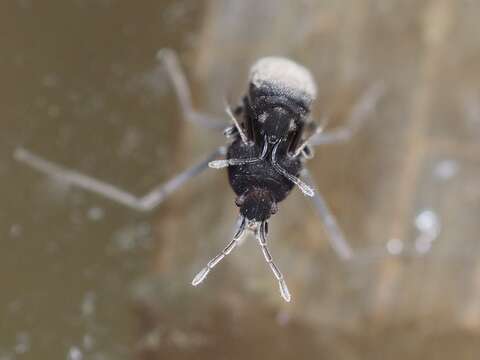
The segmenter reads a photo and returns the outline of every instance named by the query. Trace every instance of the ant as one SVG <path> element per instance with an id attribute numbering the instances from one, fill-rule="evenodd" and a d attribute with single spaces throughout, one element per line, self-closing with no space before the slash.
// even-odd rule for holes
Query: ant
<path id="1" fill-rule="evenodd" d="M 312 178 L 303 164 L 314 156 L 312 146 L 348 141 L 375 106 L 383 91 L 383 85 L 373 85 L 354 107 L 346 126 L 324 133 L 325 123 L 317 125 L 310 116 L 312 104 L 316 97 L 316 84 L 310 71 L 294 61 L 280 57 L 266 57 L 260 59 L 251 67 L 247 92 L 233 112 L 228 105 L 225 111 L 233 124 L 223 131 L 228 140 L 228 146 L 220 146 L 205 159 L 184 171 L 165 183 L 158 186 L 145 196 L 139 198 L 112 185 L 60 166 L 42 158 L 20 147 L 15 150 L 14 156 L 16 160 L 26 163 L 35 169 L 68 183 L 98 194 L 139 211 L 152 210 L 186 182 L 209 167 L 216 169 L 227 168 L 229 183 L 236 196 L 235 204 L 239 207 L 240 215 L 233 238 L 223 250 L 210 260 L 191 282 L 193 286 L 199 285 L 214 267 L 233 251 L 247 231 L 253 232 L 262 250 L 265 259 L 278 282 L 282 298 L 289 303 L 291 296 L 283 275 L 273 260 L 267 244 L 268 220 L 278 209 L 278 204 L 286 198 L 296 185 L 304 195 L 311 198 L 324 224 L 333 248 L 342 259 L 352 258 L 353 252 L 321 194 L 315 190 Z M 217 129 L 225 125 L 218 119 L 196 111 L 192 105 L 190 90 L 174 50 L 161 49 L 156 56 L 166 68 L 179 101 L 185 119 L 211 129 Z"/>

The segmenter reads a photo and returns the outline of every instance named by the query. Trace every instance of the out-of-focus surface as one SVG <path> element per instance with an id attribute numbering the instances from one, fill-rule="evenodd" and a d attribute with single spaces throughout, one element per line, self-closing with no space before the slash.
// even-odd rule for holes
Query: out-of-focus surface
<path id="1" fill-rule="evenodd" d="M 480 2 L 463 0 L 291 1 L 149 1 L 138 3 L 114 1 L 49 1 L 42 4 L 27 0 L 0 4 L 2 103 L 0 133 L 3 212 L 1 218 L 3 240 L 0 255 L 0 320 L 0 359 L 214 359 L 318 357 L 341 359 L 477 359 L 480 355 L 480 264 L 477 259 L 480 207 L 480 43 Z M 290 56 L 311 68 L 320 88 L 314 114 L 332 113 L 331 128 L 340 125 L 367 86 L 382 80 L 387 90 L 374 114 L 350 143 L 320 147 L 308 165 L 357 254 L 351 262 L 340 262 L 329 247 L 323 228 L 308 201 L 297 190 L 284 202 L 271 222 L 271 249 L 288 282 L 294 302 L 284 305 L 257 245 L 250 239 L 223 262 L 198 289 L 189 285 L 192 277 L 228 240 L 237 211 L 224 172 L 209 171 L 177 193 L 152 214 L 145 216 L 77 189 L 69 189 L 11 160 L 12 150 L 21 145 L 42 156 L 140 194 L 167 179 L 222 141 L 222 136 L 183 122 L 165 73 L 155 60 L 155 52 L 162 47 L 176 48 L 192 85 L 196 105 L 220 115 L 224 96 L 234 101 L 244 90 L 249 64 L 260 56 L 270 54 Z"/>

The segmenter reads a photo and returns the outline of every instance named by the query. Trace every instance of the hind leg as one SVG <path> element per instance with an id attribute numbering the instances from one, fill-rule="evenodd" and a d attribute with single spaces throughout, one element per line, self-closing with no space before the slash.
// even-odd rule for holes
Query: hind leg
<path id="1" fill-rule="evenodd" d="M 138 197 L 130 193 L 115 186 L 73 170 L 58 165 L 29 152 L 28 150 L 21 148 L 17 148 L 14 153 L 14 158 L 18 161 L 26 164 L 38 171 L 69 184 L 97 194 L 118 203 L 140 211 L 149 211 L 153 209 L 161 203 L 171 194 L 181 187 L 185 183 L 208 168 L 208 163 L 217 157 L 225 153 L 224 147 L 219 147 L 207 157 L 199 162 L 188 168 L 168 181 L 159 185 L 142 197 Z"/>
<path id="2" fill-rule="evenodd" d="M 363 96 L 360 99 L 354 106 L 348 119 L 347 120 L 345 125 L 329 131 L 323 132 L 319 132 L 313 136 L 308 140 L 308 143 L 313 146 L 345 142 L 350 140 L 364 123 L 375 108 L 379 100 L 385 92 L 383 83 L 376 83 L 367 89 Z"/>
<path id="3" fill-rule="evenodd" d="M 325 200 L 317 188 L 313 197 L 312 198 L 314 205 L 325 227 L 330 243 L 332 247 L 340 258 L 346 260 L 351 259 L 353 255 L 353 251 L 351 247 L 348 243 L 343 232 L 339 226 L 334 215 L 329 208 Z M 302 173 L 303 178 L 312 186 L 316 188 L 312 177 L 309 171 L 305 169 Z"/>

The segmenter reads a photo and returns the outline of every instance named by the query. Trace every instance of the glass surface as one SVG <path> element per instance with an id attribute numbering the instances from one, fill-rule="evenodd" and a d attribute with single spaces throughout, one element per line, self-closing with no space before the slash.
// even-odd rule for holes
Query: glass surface
<path id="1" fill-rule="evenodd" d="M 480 355 L 480 266 L 478 252 L 480 205 L 480 2 L 464 0 L 358 0 L 174 1 L 56 0 L 40 1 L 19 0 L 0 3 L 0 175 L 2 245 L 0 253 L 0 360 L 27 359 L 271 359 L 311 358 L 346 359 L 477 359 Z M 194 275 L 230 241 L 238 210 L 224 170 L 209 170 L 182 187 L 151 213 L 139 212 L 40 173 L 13 158 L 16 149 L 23 148 L 50 161 L 105 181 L 139 196 L 188 167 L 226 141 L 220 132 L 185 122 L 166 72 L 156 58 L 158 49 L 174 48 L 186 73 L 196 108 L 229 121 L 223 110 L 224 99 L 234 105 L 246 89 L 249 67 L 259 56 L 284 55 L 303 64 L 313 71 L 319 90 L 313 117 L 329 116 L 328 130 L 342 125 L 370 85 L 382 82 L 386 89 L 376 109 L 349 142 L 318 147 L 307 165 L 355 252 L 353 260 L 343 262 L 335 254 L 311 202 L 296 188 L 269 223 L 269 249 L 287 281 L 293 302 L 286 304 L 254 238 L 249 237 L 219 264 L 199 287 L 190 286 Z"/>

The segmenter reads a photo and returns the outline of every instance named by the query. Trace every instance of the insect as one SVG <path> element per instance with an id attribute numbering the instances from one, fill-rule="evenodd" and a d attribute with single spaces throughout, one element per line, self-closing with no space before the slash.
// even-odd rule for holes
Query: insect
<path id="1" fill-rule="evenodd" d="M 278 283 L 281 296 L 287 303 L 292 299 L 284 277 L 273 259 L 267 244 L 268 220 L 278 211 L 278 204 L 284 200 L 295 186 L 312 200 L 324 224 L 332 246 L 339 256 L 344 259 L 352 258 L 353 253 L 334 217 L 320 193 L 316 190 L 311 177 L 305 166 L 306 161 L 313 157 L 313 146 L 345 141 L 349 139 L 375 106 L 384 88 L 380 85 L 373 85 L 355 106 L 345 126 L 327 132 L 311 118 L 311 106 L 317 95 L 316 84 L 310 71 L 292 60 L 280 57 L 266 57 L 260 59 L 251 67 L 247 91 L 236 108 L 232 110 L 226 105 L 226 112 L 232 124 L 223 131 L 229 144 L 217 148 L 205 159 L 157 187 L 143 197 L 138 197 L 112 185 L 51 162 L 20 147 L 15 150 L 14 156 L 16 160 L 26 163 L 35 169 L 68 183 L 96 193 L 137 210 L 144 211 L 152 210 L 186 182 L 209 167 L 215 169 L 227 168 L 229 184 L 236 195 L 235 203 L 240 212 L 233 238 L 224 249 L 211 259 L 207 264 L 193 279 L 192 285 L 197 286 L 205 279 L 212 269 L 231 253 L 248 231 L 253 232 L 265 258 Z M 167 48 L 158 52 L 158 58 L 166 68 L 171 80 L 184 116 L 187 120 L 211 129 L 225 128 L 224 123 L 216 118 L 196 111 L 192 105 L 190 90 L 175 53 Z"/>

